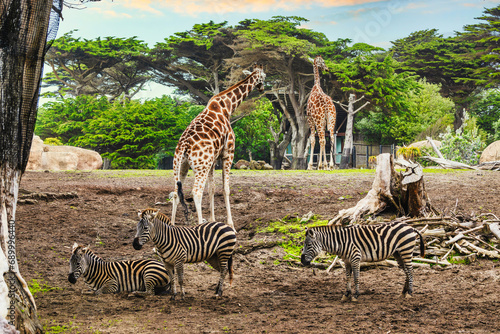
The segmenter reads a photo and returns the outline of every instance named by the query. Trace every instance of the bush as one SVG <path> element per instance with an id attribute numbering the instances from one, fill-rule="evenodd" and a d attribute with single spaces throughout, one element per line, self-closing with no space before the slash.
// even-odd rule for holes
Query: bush
<path id="1" fill-rule="evenodd" d="M 471 165 L 478 164 L 481 152 L 485 145 L 480 133 L 479 129 L 476 123 L 476 118 L 471 119 L 466 121 L 462 127 L 456 131 L 452 131 L 451 127 L 449 127 L 446 133 L 441 136 L 442 141 L 440 150 L 446 159 Z"/>

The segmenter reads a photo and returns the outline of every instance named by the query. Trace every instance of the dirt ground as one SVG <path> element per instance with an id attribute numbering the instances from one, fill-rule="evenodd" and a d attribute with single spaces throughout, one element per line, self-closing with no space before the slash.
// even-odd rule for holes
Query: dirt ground
<path id="1" fill-rule="evenodd" d="M 27 172 L 22 178 L 21 191 L 63 194 L 75 191 L 78 197 L 40 200 L 34 204 L 19 204 L 16 217 L 18 258 L 21 272 L 28 282 L 37 282 L 41 287 L 36 295 L 39 316 L 48 333 L 56 333 L 281 333 L 500 333 L 500 266 L 498 261 L 482 259 L 468 265 L 454 265 L 449 269 L 435 268 L 415 268 L 415 291 L 413 300 L 398 299 L 404 283 L 404 273 L 396 268 L 377 268 L 361 272 L 361 295 L 358 303 L 340 303 L 341 295 L 344 288 L 344 274 L 340 268 L 329 272 L 280 263 L 283 255 L 282 249 L 260 249 L 245 255 L 235 254 L 235 278 L 231 288 L 226 280 L 223 299 L 215 300 L 214 293 L 218 273 L 204 264 L 192 264 L 185 267 L 186 299 L 173 301 L 167 296 L 129 297 L 126 293 L 100 296 L 81 294 L 87 288 L 81 279 L 73 286 L 67 280 L 71 247 L 74 242 L 90 245 L 96 254 L 107 260 L 139 259 L 151 257 L 153 245 L 148 244 L 139 252 L 131 247 L 137 223 L 136 210 L 154 206 L 158 202 L 164 202 L 173 188 L 172 171 L 99 171 L 95 172 Z M 234 171 L 231 176 L 231 207 L 240 242 L 271 240 L 277 236 L 255 232 L 255 228 L 288 216 L 304 216 L 310 211 L 324 219 L 333 218 L 340 209 L 352 207 L 370 190 L 374 172 L 264 172 Z M 490 212 L 500 216 L 500 173 L 483 171 L 456 171 L 447 173 L 425 172 L 425 185 L 434 206 L 441 210 L 455 210 L 466 214 Z M 216 219 L 224 221 L 226 215 L 219 172 L 216 176 Z M 183 189 L 189 194 L 193 179 L 190 175 Z M 204 217 L 208 217 L 208 198 L 204 196 Z M 162 211 L 170 214 L 170 205 L 159 205 Z"/>

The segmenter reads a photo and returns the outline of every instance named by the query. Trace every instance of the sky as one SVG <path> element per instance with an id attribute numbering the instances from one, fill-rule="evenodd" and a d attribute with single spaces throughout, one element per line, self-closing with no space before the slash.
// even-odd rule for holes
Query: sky
<path id="1" fill-rule="evenodd" d="M 89 39 L 108 36 L 128 38 L 134 36 L 152 46 L 177 32 L 189 31 L 195 24 L 213 21 L 217 23 L 227 21 L 229 25 L 234 25 L 245 19 L 269 19 L 275 16 L 299 16 L 310 20 L 302 26 L 323 33 L 330 39 L 349 38 L 354 42 L 364 42 L 387 49 L 391 47 L 391 41 L 406 37 L 411 33 L 420 30 L 436 28 L 443 36 L 451 36 L 456 31 L 462 31 L 463 26 L 480 22 L 474 18 L 481 16 L 485 8 L 491 8 L 498 5 L 498 0 L 362 0 L 176 0 L 102 0 L 98 2 L 87 2 L 78 9 L 64 8 L 58 36 L 73 30 L 79 30 L 73 36 Z M 157 96 L 159 87 L 149 87 L 141 97 Z M 65 2 L 79 4 L 80 0 L 67 0 Z"/>

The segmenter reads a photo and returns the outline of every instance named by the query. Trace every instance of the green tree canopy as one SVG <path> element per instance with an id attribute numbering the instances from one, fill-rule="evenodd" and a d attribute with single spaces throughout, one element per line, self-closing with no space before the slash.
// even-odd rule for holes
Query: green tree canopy
<path id="1" fill-rule="evenodd" d="M 107 37 L 90 40 L 73 37 L 72 31 L 55 40 L 46 56 L 45 61 L 53 71 L 46 74 L 43 82 L 46 87 L 56 86 L 58 96 L 69 96 L 92 95 L 106 96 L 114 99 L 123 94 L 129 99 L 140 91 L 145 83 L 149 81 L 148 66 L 141 59 L 148 53 L 149 49 L 145 43 L 135 38 L 125 38 Z"/>
<path id="2" fill-rule="evenodd" d="M 111 168 L 156 168 L 156 154 L 162 150 L 173 155 L 174 150 L 180 136 L 191 120 L 202 110 L 203 106 L 192 105 L 188 103 L 180 103 L 169 97 L 165 97 L 148 100 L 142 103 L 138 101 L 118 100 L 110 102 L 105 98 L 99 98 L 84 96 L 51 103 L 46 105 L 41 109 L 36 131 L 41 137 L 53 137 L 58 138 L 65 144 L 92 149 L 98 152 L 105 158 L 112 159 Z"/>

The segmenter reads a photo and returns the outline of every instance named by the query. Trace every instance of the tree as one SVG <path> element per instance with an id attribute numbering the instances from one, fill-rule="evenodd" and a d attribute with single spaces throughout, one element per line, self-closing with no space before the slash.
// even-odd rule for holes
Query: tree
<path id="1" fill-rule="evenodd" d="M 41 111 L 36 130 L 42 138 L 53 137 L 58 138 L 65 144 L 93 149 L 100 153 L 105 158 L 111 159 L 111 168 L 133 169 L 156 168 L 156 155 L 161 151 L 172 156 L 179 137 L 190 122 L 204 107 L 187 103 L 179 103 L 172 98 L 166 96 L 141 102 L 134 100 L 120 99 L 110 102 L 104 97 L 100 98 L 84 96 L 68 99 L 47 103 Z"/>
<path id="2" fill-rule="evenodd" d="M 471 50 L 463 56 L 464 59 L 475 62 L 479 60 L 478 65 L 474 70 L 472 78 L 467 78 L 467 81 L 473 81 L 476 85 L 488 88 L 498 88 L 500 84 L 500 53 L 500 5 L 496 7 L 484 10 L 484 15 L 475 19 L 486 21 L 476 24 L 464 26 L 464 32 L 457 33 L 458 39 L 469 42 L 473 45 Z"/>
<path id="3" fill-rule="evenodd" d="M 479 95 L 478 99 L 472 104 L 471 109 L 471 115 L 477 117 L 477 124 L 480 129 L 485 132 L 487 136 L 486 143 L 489 144 L 495 140 L 495 136 L 499 132 L 494 128 L 494 123 L 500 119 L 500 91 L 496 89 L 491 89 L 486 91 Z"/>
<path id="4" fill-rule="evenodd" d="M 278 16 L 268 20 L 243 20 L 236 29 L 236 34 L 238 38 L 233 46 L 236 56 L 227 62 L 234 66 L 248 67 L 255 62 L 266 64 L 266 83 L 272 84 L 273 88 L 269 93 L 274 97 L 274 102 L 280 105 L 290 127 L 292 151 L 292 169 L 305 169 L 307 165 L 307 148 L 309 128 L 306 119 L 305 106 L 307 102 L 308 93 L 306 84 L 311 84 L 313 79 L 312 64 L 308 59 L 311 52 L 318 46 L 327 46 L 328 42 L 324 34 L 298 27 L 307 19 L 299 17 L 284 17 Z"/>
<path id="5" fill-rule="evenodd" d="M 356 123 L 356 129 L 363 134 L 364 139 L 368 142 L 374 143 L 389 144 L 395 143 L 399 145 L 408 144 L 416 140 L 423 140 L 428 136 L 435 138 L 440 134 L 445 132 L 447 127 L 453 124 L 454 104 L 451 99 L 442 97 L 439 85 L 431 84 L 421 79 L 418 83 L 418 88 L 408 92 L 403 109 L 395 109 L 390 112 L 383 112 L 379 107 L 372 110 L 360 120 Z"/>
<path id="6" fill-rule="evenodd" d="M 347 113 L 346 134 L 345 138 L 344 147 L 341 158 L 340 169 L 346 169 L 352 166 L 352 162 L 351 158 L 353 147 L 353 123 L 354 115 L 370 103 L 371 102 L 367 102 L 355 110 L 354 109 L 354 104 L 365 98 L 363 96 L 356 100 L 354 94 L 350 94 L 349 99 L 348 105 L 345 105 L 337 101 L 337 102 Z"/>
<path id="7" fill-rule="evenodd" d="M 148 64 L 142 60 L 149 50 L 145 43 L 134 38 L 99 37 L 93 40 L 82 39 L 73 37 L 72 31 L 55 40 L 45 59 L 53 71 L 46 74 L 44 81 L 46 87 L 56 86 L 58 96 L 69 96 L 92 95 L 107 96 L 112 100 L 122 95 L 130 99 L 141 90 L 145 83 L 150 80 Z"/>
<path id="8" fill-rule="evenodd" d="M 64 0 L 45 1 L 35 0 L 0 0 L 0 97 L 0 157 L 0 300 L 0 315 L 6 318 L 24 333 L 42 333 L 43 329 L 37 318 L 35 301 L 19 270 L 16 252 L 16 241 L 15 234 L 17 201 L 20 182 L 28 161 L 36 118 L 39 88 L 48 37 L 55 33 Z M 51 19 L 53 32 L 49 32 Z"/>
<path id="9" fill-rule="evenodd" d="M 233 128 L 235 135 L 235 161 L 242 159 L 246 159 L 249 155 L 256 160 L 268 160 L 269 156 L 269 142 L 272 137 L 269 126 L 276 126 L 277 121 L 273 112 L 271 103 L 267 100 L 261 99 L 256 101 L 249 101 L 243 104 L 239 109 L 240 113 L 242 108 L 249 109 L 251 109 L 245 117 L 234 123 Z M 249 106 L 245 108 L 245 104 Z"/>
<path id="10" fill-rule="evenodd" d="M 199 104 L 206 104 L 211 97 L 219 93 L 230 72 L 224 65 L 224 59 L 232 57 L 233 51 L 230 47 L 234 38 L 233 29 L 227 26 L 227 22 L 217 23 L 211 21 L 207 23 L 194 25 L 191 30 L 184 32 L 179 32 L 168 38 L 162 43 L 157 43 L 150 53 L 148 60 L 154 74 L 154 80 L 158 83 L 176 88 L 178 93 L 188 95 Z"/>
<path id="11" fill-rule="evenodd" d="M 416 31 L 405 38 L 394 41 L 393 46 L 390 50 L 394 53 L 394 58 L 402 64 L 398 70 L 399 72 L 408 71 L 415 73 L 429 82 L 441 85 L 443 96 L 452 98 L 456 106 L 454 124 L 455 130 L 461 126 L 464 110 L 468 109 L 477 86 L 475 82 L 469 80 L 480 66 L 480 62 L 476 60 L 467 59 L 463 57 L 474 50 L 473 44 L 455 37 L 445 38 L 442 35 L 438 34 L 436 29 Z"/>

